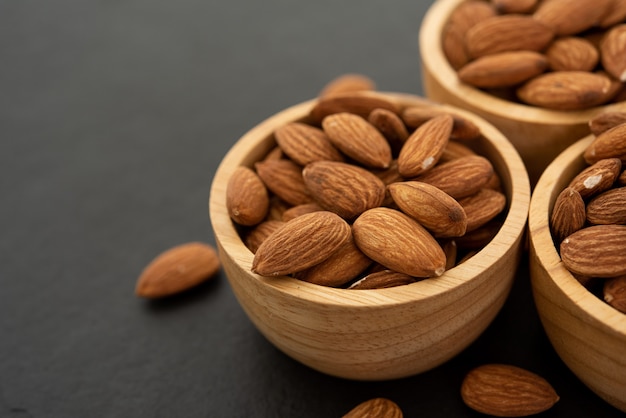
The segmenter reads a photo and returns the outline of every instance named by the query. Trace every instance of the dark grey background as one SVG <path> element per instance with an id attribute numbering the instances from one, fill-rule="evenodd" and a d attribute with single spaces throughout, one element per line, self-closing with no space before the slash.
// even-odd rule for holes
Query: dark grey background
<path id="1" fill-rule="evenodd" d="M 239 307 L 224 276 L 183 295 L 154 303 L 135 298 L 133 290 L 139 272 L 156 254 L 179 243 L 198 240 L 214 244 L 206 207 L 210 185 L 220 159 L 241 135 L 263 119 L 284 108 L 314 97 L 325 83 L 345 72 L 360 72 L 373 78 L 381 90 L 422 94 L 417 37 L 421 20 L 431 1 L 342 1 L 234 0 L 220 2 L 202 0 L 2 0 L 0 12 L 0 417 L 338 417 L 369 397 L 386 396 L 399 404 L 407 417 L 469 417 L 477 415 L 463 405 L 459 395 L 460 380 L 469 369 L 485 362 L 506 362 L 527 368 L 548 378 L 562 399 L 545 417 L 612 417 L 623 416 L 584 387 L 562 364 L 547 341 L 534 310 L 524 258 L 511 298 L 499 316 L 479 340 L 451 362 L 422 375 L 390 382 L 352 382 L 320 374 L 284 356 L 260 335 Z"/>

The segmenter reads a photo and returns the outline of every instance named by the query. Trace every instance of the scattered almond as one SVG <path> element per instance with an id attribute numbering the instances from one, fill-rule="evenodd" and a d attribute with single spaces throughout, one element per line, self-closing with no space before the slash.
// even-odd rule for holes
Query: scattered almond
<path id="1" fill-rule="evenodd" d="M 342 417 L 345 418 L 403 418 L 403 413 L 399 406 L 394 402 L 385 398 L 373 398 L 358 405 Z"/>
<path id="2" fill-rule="evenodd" d="M 603 297 L 604 301 L 619 311 L 626 314 L 626 275 L 606 280 L 603 287 Z"/>

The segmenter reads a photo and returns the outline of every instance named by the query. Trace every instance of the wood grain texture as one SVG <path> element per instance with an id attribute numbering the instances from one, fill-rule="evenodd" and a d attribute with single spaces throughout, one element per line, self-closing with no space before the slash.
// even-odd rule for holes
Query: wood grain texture
<path id="1" fill-rule="evenodd" d="M 530 258 L 530 269 L 533 292 L 540 318 L 552 345 L 569 368 L 593 391 L 612 405 L 626 412 L 626 315 L 614 309 L 583 287 L 566 269 L 560 259 L 550 233 L 548 219 L 558 194 L 586 165 L 582 157 L 583 151 L 592 140 L 593 136 L 587 136 L 567 148 L 546 170 L 537 183 L 531 202 L 529 216 Z"/>
<path id="2" fill-rule="evenodd" d="M 424 17 L 419 34 L 419 44 L 422 66 L 422 82 L 426 97 L 436 102 L 444 103 L 467 110 L 485 119 L 497 127 L 513 144 L 520 154 L 526 166 L 532 185 L 536 183 L 542 172 L 557 155 L 571 144 L 589 133 L 588 121 L 593 117 L 606 111 L 622 110 L 626 109 L 626 103 L 611 104 L 580 111 L 558 111 L 529 106 L 508 101 L 489 94 L 461 82 L 444 55 L 441 39 L 443 28 L 450 14 L 463 0 L 441 0 L 434 3 Z"/>
<path id="3" fill-rule="evenodd" d="M 238 301 L 251 320 L 268 340 L 289 356 L 317 370 L 331 375 L 358 380 L 384 380 L 413 375 L 436 367 L 459 353 L 478 337 L 491 322 L 502 306 L 509 292 L 520 259 L 530 197 L 530 186 L 522 160 L 502 134 L 491 125 L 471 114 L 449 107 L 444 108 L 469 118 L 479 126 L 485 136 L 474 142 L 476 151 L 488 157 L 501 176 L 509 204 L 506 221 L 495 239 L 471 259 L 436 278 L 394 288 L 374 290 L 350 290 L 329 288 L 282 276 L 267 278 L 250 273 L 253 255 L 245 246 L 228 216 L 225 204 L 226 184 L 234 169 L 241 164 L 250 165 L 273 146 L 272 131 L 286 122 L 303 119 L 315 103 L 309 101 L 284 110 L 253 128 L 236 143 L 224 158 L 215 175 L 210 193 L 209 212 L 223 267 Z M 422 98 L 404 94 L 385 94 L 402 106 L 426 104 Z"/>

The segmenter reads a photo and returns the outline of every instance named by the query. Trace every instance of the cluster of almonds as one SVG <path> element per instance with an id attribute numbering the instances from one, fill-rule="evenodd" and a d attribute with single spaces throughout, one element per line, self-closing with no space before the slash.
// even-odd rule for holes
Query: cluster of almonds
<path id="1" fill-rule="evenodd" d="M 626 313 L 626 170 L 622 167 L 626 161 L 626 112 L 608 112 L 598 116 L 590 121 L 590 126 L 595 138 L 583 153 L 583 157 L 588 166 L 579 173 L 557 197 L 550 219 L 550 226 L 553 237 L 559 248 L 561 258 L 566 268 L 586 287 L 603 298 L 606 302 L 620 311 Z"/>
<path id="2" fill-rule="evenodd" d="M 235 169 L 227 185 L 226 202 L 230 217 L 239 226 L 243 242 L 255 254 L 251 271 L 263 276 L 290 275 L 304 281 L 332 287 L 379 288 L 408 284 L 420 279 L 439 276 L 446 270 L 467 259 L 491 240 L 502 224 L 500 216 L 506 205 L 506 198 L 501 190 L 500 179 L 489 160 L 473 151 L 469 144 L 482 135 L 477 126 L 467 119 L 436 106 L 413 106 L 402 108 L 387 96 L 373 91 L 373 83 L 367 77 L 349 74 L 332 81 L 322 90 L 306 121 L 291 122 L 274 131 L 275 147 L 252 167 L 240 166 Z"/>
<path id="3" fill-rule="evenodd" d="M 544 108 L 560 110 L 577 110 L 626 100 L 626 0 L 468 0 L 456 6 L 444 28 L 442 42 L 444 53 L 461 81 L 507 100 Z"/>

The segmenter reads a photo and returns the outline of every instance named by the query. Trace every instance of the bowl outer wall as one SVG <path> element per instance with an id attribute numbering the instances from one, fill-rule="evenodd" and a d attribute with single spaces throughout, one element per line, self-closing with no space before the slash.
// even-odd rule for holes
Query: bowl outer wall
<path id="1" fill-rule="evenodd" d="M 530 271 L 533 294 L 542 324 L 553 346 L 561 358 L 579 379 L 598 395 L 614 406 L 626 412 L 626 315 L 614 309 L 590 292 L 575 279 L 562 263 L 552 239 L 549 226 L 549 216 L 558 195 L 586 165 L 581 154 L 594 138 L 589 135 L 571 145 L 549 166 L 541 177 L 533 193 L 529 213 Z"/>
<path id="2" fill-rule="evenodd" d="M 389 289 L 357 291 L 324 287 L 285 277 L 263 277 L 250 273 L 253 255 L 244 245 L 227 213 L 225 202 L 226 186 L 233 170 L 241 164 L 250 166 L 274 146 L 273 131 L 289 121 L 302 120 L 314 104 L 314 99 L 287 109 L 269 118 L 246 133 L 225 156 L 215 175 L 211 190 L 209 212 L 223 266 L 232 288 L 241 306 L 263 335 L 286 354 L 315 369 L 331 375 L 358 380 L 381 380 L 409 376 L 432 368 L 453 357 L 478 337 L 493 319 L 502 306 L 509 292 L 521 254 L 530 197 L 530 187 L 527 174 L 518 153 L 502 134 L 490 124 L 464 111 L 442 106 L 477 123 L 487 138 L 481 139 L 481 152 L 485 152 L 500 174 L 509 202 L 509 212 L 501 229 L 493 241 L 468 261 L 450 270 L 438 278 Z M 424 105 L 424 99 L 411 95 L 391 93 L 385 95 L 405 105 Z"/>
<path id="3" fill-rule="evenodd" d="M 595 116 L 606 111 L 626 111 L 626 103 L 618 103 L 577 111 L 559 111 L 521 104 L 502 99 L 461 82 L 445 56 L 442 46 L 441 37 L 445 25 L 451 13 L 463 0 L 437 0 L 424 16 L 419 33 L 419 45 L 422 68 L 422 82 L 426 97 L 436 102 L 445 103 L 467 110 L 487 120 L 499 129 L 513 144 L 525 162 L 532 186 L 536 183 L 543 171 L 558 154 L 578 139 L 589 134 L 588 121 Z"/>

